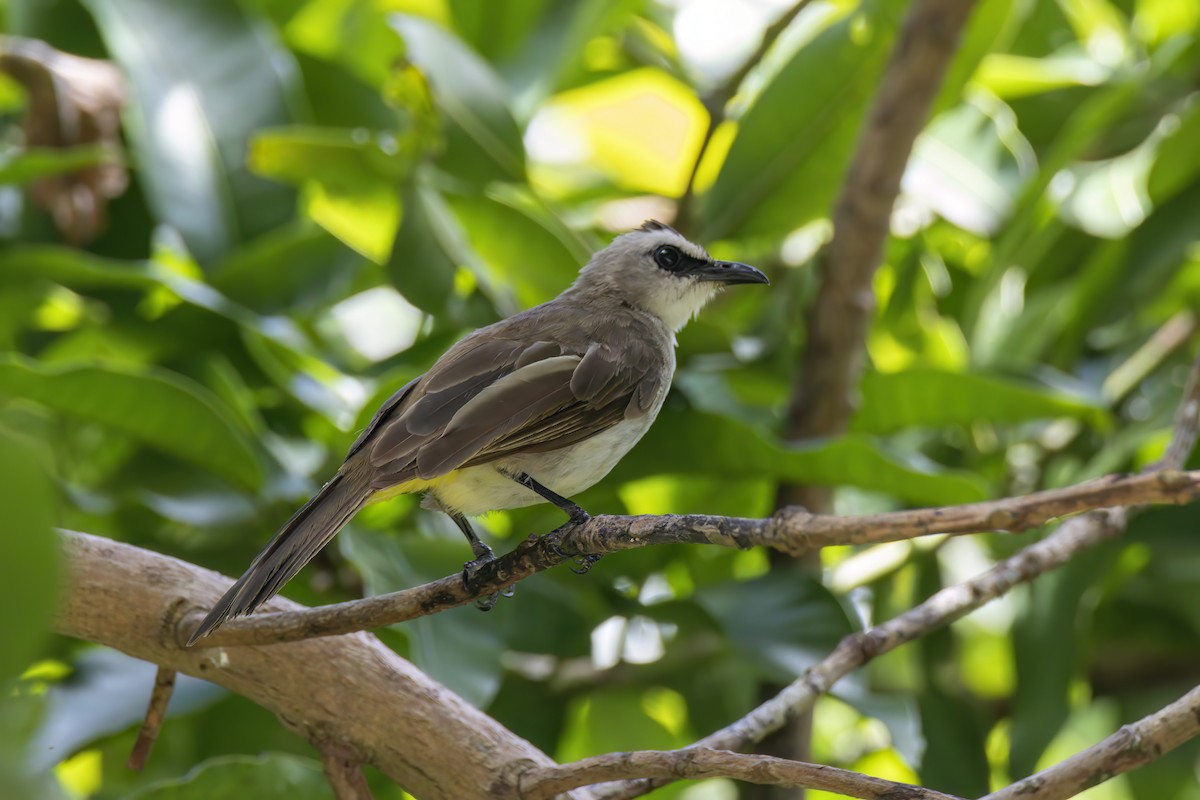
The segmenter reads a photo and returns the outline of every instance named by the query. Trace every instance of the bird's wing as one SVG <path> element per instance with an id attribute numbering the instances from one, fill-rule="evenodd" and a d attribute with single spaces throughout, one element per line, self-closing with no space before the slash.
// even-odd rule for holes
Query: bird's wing
<path id="1" fill-rule="evenodd" d="M 629 417 L 646 413 L 657 395 L 663 372 L 651 344 L 639 341 L 617 353 L 610 345 L 594 342 L 580 349 L 542 341 L 534 342 L 487 338 L 440 360 L 415 389 L 379 415 L 374 427 L 362 435 L 369 462 L 390 483 L 413 477 L 431 479 L 461 467 L 477 464 L 520 452 L 542 452 L 582 441 Z"/>

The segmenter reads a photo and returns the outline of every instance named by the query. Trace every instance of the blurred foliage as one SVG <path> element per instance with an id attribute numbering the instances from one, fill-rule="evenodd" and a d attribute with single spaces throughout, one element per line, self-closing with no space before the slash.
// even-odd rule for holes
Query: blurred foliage
<path id="1" fill-rule="evenodd" d="M 130 189 L 107 206 L 108 227 L 84 249 L 72 249 L 28 194 L 28 183 L 96 164 L 92 150 L 25 147 L 20 130 L 29 107 L 16 80 L 0 82 L 0 499 L 10 523 L 0 540 L 0 602 L 5 608 L 0 680 L 23 673 L 0 706 L 0 795 L 7 797 L 214 797 L 260 785 L 288 797 L 328 797 L 311 749 L 261 709 L 200 682 L 184 682 L 146 774 L 123 768 L 152 681 L 146 664 L 45 632 L 57 580 L 51 524 L 102 534 L 238 575 L 273 529 L 332 471 L 375 407 L 466 331 L 557 294 L 593 249 L 649 216 L 673 217 L 706 137 L 711 103 L 786 3 L 692 1 L 240 0 L 166 4 L 149 0 L 5 0 L 5 31 L 118 65 L 128 80 L 123 126 Z M 874 290 L 879 302 L 857 412 L 848 435 L 791 445 L 778 438 L 832 202 L 907 3 L 897 0 L 811 2 L 745 77 L 712 133 L 677 224 L 718 254 L 757 264 L 774 278 L 770 291 L 730 292 L 680 335 L 678 381 L 655 428 L 606 481 L 578 499 L 593 512 L 768 514 L 778 481 L 836 485 L 839 512 L 866 512 L 1005 496 L 1141 467 L 1160 455 L 1195 341 L 1200 284 L 1200 5 L 1178 0 L 981 0 L 910 165 Z M 657 547 L 608 557 L 583 578 L 562 570 L 534 577 L 487 616 L 466 607 L 380 633 L 391 646 L 552 755 L 565 759 L 610 750 L 680 746 L 748 711 L 762 682 L 791 679 L 854 628 L 886 618 L 1011 553 L 1031 537 L 983 536 L 826 551 L 823 580 L 795 581 L 768 572 L 764 553 Z M 1200 506 L 1144 512 L 1125 537 L 925 640 L 880 659 L 817 705 L 814 759 L 972 796 L 1068 755 L 1195 684 L 1200 672 Z M 333 602 L 453 573 L 468 554 L 454 526 L 405 499 L 368 509 L 285 593 L 308 604 Z M 1198 800 L 1196 743 L 1145 769 L 1089 792 L 1089 799 Z M 489 516 L 483 523 L 500 545 L 559 525 L 561 514 L 545 507 Z M 664 788 L 655 797 L 730 798 L 731 783 Z M 377 798 L 402 794 L 373 774 Z"/>

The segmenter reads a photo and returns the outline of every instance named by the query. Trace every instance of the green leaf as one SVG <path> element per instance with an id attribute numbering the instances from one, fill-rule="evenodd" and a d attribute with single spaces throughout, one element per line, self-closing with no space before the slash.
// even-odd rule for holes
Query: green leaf
<path id="1" fill-rule="evenodd" d="M 488 705 L 499 690 L 503 671 L 499 660 L 507 648 L 502 636 L 505 618 L 513 613 L 510 602 L 502 602 L 486 615 L 470 606 L 451 609 L 432 617 L 422 617 L 393 627 L 410 637 L 413 662 L 434 678 L 480 708 Z M 455 533 L 435 538 L 409 534 L 402 541 L 376 532 L 361 532 L 352 528 L 339 535 L 342 552 L 360 569 L 368 594 L 375 595 L 415 586 L 456 572 L 471 554 L 464 540 Z"/>
<path id="2" fill-rule="evenodd" d="M 626 481 L 654 474 L 691 474 L 736 475 L 741 479 L 768 477 L 787 482 L 835 486 L 850 485 L 891 495 L 913 503 L 937 505 L 978 501 L 989 496 L 985 481 L 972 474 L 940 470 L 935 464 L 910 457 L 907 462 L 885 452 L 881 444 L 868 437 L 853 434 L 791 447 L 768 438 L 744 423 L 711 415 L 665 409 L 640 443 L 613 471 L 613 480 Z"/>
<path id="3" fill-rule="evenodd" d="M 24 185 L 42 178 L 65 174 L 113 163 L 121 163 L 120 153 L 101 145 L 87 145 L 65 148 L 50 148 L 46 147 L 32 148 L 9 155 L 0 156 L 0 185 L 9 184 Z"/>
<path id="4" fill-rule="evenodd" d="M 904 3 L 899 0 L 875 0 L 824 27 L 788 60 L 737 123 L 737 133 L 713 185 L 702 197 L 699 228 L 707 239 L 786 233 L 828 214 L 856 140 L 860 125 L 888 54 Z"/>
<path id="5" fill-rule="evenodd" d="M 252 797 L 258 800 L 332 800 L 334 795 L 320 765 L 314 760 L 283 753 L 273 753 L 257 756 L 219 756 L 203 762 L 184 777 L 158 782 L 129 796 L 129 800 L 207 800 L 220 797 Z"/>
<path id="6" fill-rule="evenodd" d="M 142 720 L 155 680 L 156 666 L 108 648 L 94 648 L 82 652 L 74 664 L 74 671 L 67 680 L 51 684 L 46 690 L 47 702 L 38 730 L 32 738 L 33 762 L 37 769 L 47 769 L 101 738 L 129 728 Z M 169 704 L 168 718 L 208 706 L 229 693 L 215 684 L 185 675 L 179 675 Z"/>
<path id="7" fill-rule="evenodd" d="M 750 669 L 758 670 L 762 679 L 788 682 L 828 654 L 854 628 L 837 599 L 813 576 L 798 574 L 790 570 L 776 570 L 753 580 L 732 582 L 708 586 L 696 595 L 696 602 L 716 620 L 726 638 L 741 655 Z"/>
<path id="8" fill-rule="evenodd" d="M 445 200 L 427 181 L 419 178 L 406 186 L 404 197 L 405 211 L 386 267 L 393 285 L 412 304 L 431 314 L 442 313 L 454 288 L 455 275 L 459 266 L 467 263 L 469 249 L 462 231 Z"/>
<path id="9" fill-rule="evenodd" d="M 1087 598 L 1099 576 L 1105 573 L 1120 550 L 1119 544 L 1110 542 L 1102 547 L 1078 553 L 1069 564 L 1029 585 L 1022 595 L 1021 608 L 1013 629 L 1016 676 L 1009 758 L 1010 775 L 1016 779 L 1032 774 L 1037 768 L 1038 761 L 1069 716 L 1071 685 L 1083 666 L 1083 656 L 1090 629 L 1090 612 L 1095 603 Z"/>
<path id="10" fill-rule="evenodd" d="M 863 400 L 861 408 L 852 421 L 850 430 L 861 433 L 885 434 L 921 426 L 967 425 L 983 420 L 995 423 L 1012 423 L 1030 420 L 1068 417 L 1084 421 L 1101 431 L 1111 430 L 1112 422 L 1109 413 L 1096 401 L 1070 395 L 1032 384 L 985 374 L 960 373 L 926 368 L 915 368 L 896 373 L 866 373 L 859 387 Z"/>
<path id="11" fill-rule="evenodd" d="M 591 256 L 593 244 L 573 231 L 527 188 L 495 184 L 483 195 L 451 195 L 446 198 L 460 221 L 465 237 L 476 257 L 469 262 L 477 276 L 502 307 L 526 308 L 554 298 L 574 280 L 579 270 Z"/>
<path id="12" fill-rule="evenodd" d="M 198 259 L 205 264 L 233 246 L 291 218 L 294 208 L 294 192 L 249 174 L 244 167 L 246 144 L 253 130 L 289 122 L 298 101 L 297 69 L 290 56 L 236 0 L 213 0 L 203 3 L 163 3 L 152 0 L 82 0 L 90 10 L 110 53 L 130 81 L 135 102 L 126 124 L 147 198 L 157 218 L 179 230 Z"/>
<path id="13" fill-rule="evenodd" d="M 980 96 L 937 117 L 917 139 L 904 180 L 905 190 L 944 218 L 967 231 L 987 236 L 998 231 L 1012 208 L 1021 180 L 1036 168 L 1035 156 L 1029 144 L 1014 126 L 1012 110 L 999 101 Z"/>
<path id="14" fill-rule="evenodd" d="M 523 180 L 525 175 L 525 157 L 521 133 L 507 105 L 507 88 L 486 62 L 448 32 L 428 20 L 401 14 L 393 14 L 389 21 L 404 39 L 410 61 L 426 75 L 432 87 L 436 107 L 443 117 L 445 150 L 438 161 L 439 166 L 455 176 L 476 185 L 494 180 Z"/>
<path id="15" fill-rule="evenodd" d="M 308 126 L 293 126 L 259 133 L 252 141 L 248 161 L 250 168 L 258 174 L 304 188 L 304 208 L 310 217 L 355 250 L 377 263 L 386 263 L 401 217 L 400 182 L 407 174 L 413 162 L 411 147 L 391 133 L 319 128 Z"/>
<path id="16" fill-rule="evenodd" d="M 156 368 L 135 368 L 112 365 L 48 366 L 15 354 L 0 354 L 0 394 L 32 401 L 77 418 L 106 425 L 148 445 L 207 469 L 251 491 L 261 484 L 262 468 L 252 442 L 239 428 L 235 418 L 207 388 L 176 373 Z"/>
<path id="17" fill-rule="evenodd" d="M 38 456 L 30 447 L 0 431 L 0 508 L 4 508 L 6 532 L 0 538 L 0 606 L 8 610 L 3 628 L 3 645 L 0 649 L 0 685 L 26 668 L 48 633 L 49 620 L 55 604 L 59 574 L 59 550 L 57 538 L 53 531 L 55 498 Z"/>
<path id="18" fill-rule="evenodd" d="M 936 786 L 939 790 L 967 797 L 981 796 L 987 793 L 989 786 L 989 769 L 986 746 L 987 732 L 991 722 L 981 710 L 964 701 L 963 697 L 951 695 L 932 682 L 917 695 L 926 750 L 923 759 L 919 760 L 922 782 L 928 786 Z"/>

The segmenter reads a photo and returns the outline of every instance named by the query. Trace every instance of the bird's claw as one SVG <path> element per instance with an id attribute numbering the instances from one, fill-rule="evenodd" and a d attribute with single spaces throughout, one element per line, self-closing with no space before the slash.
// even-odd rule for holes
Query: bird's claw
<path id="1" fill-rule="evenodd" d="M 592 567 L 603 556 L 595 554 L 587 554 L 567 553 L 559 545 L 562 533 L 562 528 L 549 535 L 549 547 L 555 555 L 563 559 L 572 561 L 574 565 L 570 567 L 571 571 L 581 575 L 589 572 Z M 572 519 L 571 525 L 583 524 Z M 584 511 L 584 522 L 590 519 Z"/>
<path id="2" fill-rule="evenodd" d="M 574 574 L 582 575 L 590 571 L 593 565 L 600 560 L 602 556 L 594 554 L 587 554 L 583 555 L 578 555 L 573 558 L 574 566 L 569 567 Z"/>
<path id="3" fill-rule="evenodd" d="M 462 572 L 462 579 L 465 589 L 469 592 L 474 592 L 478 588 L 475 583 L 481 568 L 497 559 L 491 549 L 486 545 L 479 543 L 474 549 L 477 558 L 464 564 Z M 476 599 L 474 604 L 480 611 L 489 611 L 495 606 L 501 597 L 510 598 L 515 595 L 515 588 L 510 586 L 498 592 L 494 592 L 486 596 Z"/>

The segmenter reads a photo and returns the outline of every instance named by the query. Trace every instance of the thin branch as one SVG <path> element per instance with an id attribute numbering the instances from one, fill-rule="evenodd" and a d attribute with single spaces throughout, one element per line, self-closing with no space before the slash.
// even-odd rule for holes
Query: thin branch
<path id="1" fill-rule="evenodd" d="M 137 771 L 143 770 L 164 721 L 169 703 L 174 691 L 177 673 L 174 669 L 158 666 L 154 683 L 143 722 L 127 762 L 128 768 Z"/>
<path id="2" fill-rule="evenodd" d="M 846 637 L 829 656 L 809 669 L 783 691 L 742 718 L 698 741 L 694 746 L 736 750 L 760 740 L 812 708 L 816 699 L 849 673 L 881 655 L 947 625 L 1008 592 L 1013 587 L 1060 567 L 1085 550 L 1124 532 L 1132 506 L 1093 511 L 1066 521 L 1053 533 L 970 580 L 940 590 L 918 606 L 874 628 Z M 1200 435 L 1200 355 L 1192 364 L 1188 385 L 1181 400 L 1172 437 L 1164 455 L 1154 466 L 1163 470 L 1143 477 L 1188 474 L 1178 472 Z M 599 791 L 600 800 L 625 800 L 639 796 L 666 782 L 660 779 L 622 781 Z"/>
<path id="3" fill-rule="evenodd" d="M 1126 519 L 1125 508 L 1093 512 L 1068 520 L 1059 530 L 971 580 L 941 590 L 916 607 L 876 627 L 846 637 L 830 655 L 809 669 L 777 695 L 742 718 L 698 741 L 697 746 L 724 749 L 740 749 L 763 738 L 811 708 L 817 699 L 842 678 L 875 658 L 947 625 L 1006 593 L 1016 585 L 1027 582 L 1066 563 L 1080 552 L 1123 531 Z M 603 800 L 614 800 L 637 797 L 661 784 L 655 781 L 628 781 L 601 792 Z"/>
<path id="4" fill-rule="evenodd" d="M 335 800 L 372 800 L 372 795 L 362 768 L 362 762 L 351 747 L 344 744 L 327 740 L 314 742 L 321 754 L 323 769 L 333 791 Z"/>
<path id="5" fill-rule="evenodd" d="M 697 747 L 671 751 L 644 751 L 601 755 L 558 767 L 542 767 L 522 775 L 519 783 L 521 800 L 544 800 L 569 789 L 632 777 L 676 780 L 727 777 L 751 783 L 822 790 L 865 800 L 962 800 L 957 797 L 921 787 L 886 780 L 832 767 L 760 755 L 750 755 Z"/>
<path id="6" fill-rule="evenodd" d="M 1074 796 L 1115 776 L 1152 762 L 1167 752 L 1200 734 L 1200 685 L 1170 705 L 1134 723 L 1127 725 L 1097 744 L 1049 768 L 988 795 L 983 800 L 1060 800 Z"/>
<path id="7" fill-rule="evenodd" d="M 693 163 L 685 190 L 679 201 L 675 225 L 686 234 L 690 232 L 696 178 L 714 134 L 727 117 L 727 107 L 751 71 L 760 63 L 779 37 L 813 0 L 799 0 L 765 29 L 759 44 L 754 53 L 742 63 L 740 67 L 705 95 L 702 102 L 709 115 L 709 121 L 699 149 Z"/>
<path id="8" fill-rule="evenodd" d="M 580 554 L 601 555 L 658 544 L 707 544 L 744 549 L 763 545 L 798 555 L 831 545 L 880 543 L 936 534 L 962 534 L 989 531 L 1019 532 L 1033 529 L 1057 518 L 1097 508 L 1156 503 L 1185 504 L 1200 498 L 1200 472 L 1163 471 L 1135 476 L 1110 476 L 1063 489 L 1048 490 L 1026 496 L 964 505 L 857 516 L 814 515 L 797 508 L 785 509 L 767 520 L 700 515 L 596 516 L 582 526 L 564 528 L 541 538 L 530 536 L 512 551 L 483 568 L 469 591 L 457 574 L 403 591 L 296 612 L 258 614 L 232 621 L 196 644 L 196 648 L 287 642 L 387 626 L 465 604 L 505 588 Z M 179 641 L 185 642 L 202 615 L 199 611 L 180 620 Z"/>
<path id="9" fill-rule="evenodd" d="M 1198 355 L 1191 368 L 1181 402 L 1177 409 L 1173 424 L 1173 432 L 1172 437 L 1162 457 L 1149 468 L 1183 469 L 1200 435 L 1200 357 Z"/>

